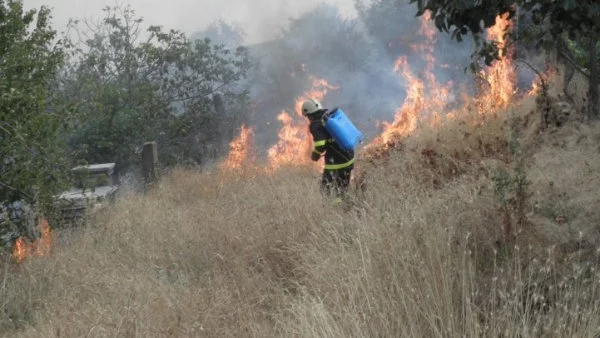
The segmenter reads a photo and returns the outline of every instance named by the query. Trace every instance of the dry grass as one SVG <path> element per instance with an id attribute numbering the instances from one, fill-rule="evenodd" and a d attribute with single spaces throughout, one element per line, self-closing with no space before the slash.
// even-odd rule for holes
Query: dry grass
<path id="1" fill-rule="evenodd" d="M 272 176 L 249 172 L 239 175 L 175 170 L 153 191 L 143 196 L 125 195 L 118 204 L 96 217 L 90 226 L 67 235 L 48 257 L 34 257 L 17 266 L 8 264 L 1 268 L 0 302 L 0 332 L 7 337 L 141 336 L 274 337 L 449 337 L 467 336 L 574 337 L 598 336 L 600 329 L 597 259 L 600 188 L 599 124 L 569 124 L 555 132 L 538 135 L 535 123 L 526 123 L 526 114 L 520 114 L 522 130 L 516 136 L 524 152 L 519 156 L 509 150 L 511 140 L 508 115 L 473 124 L 478 118 L 463 116 L 434 130 L 426 128 L 404 143 L 403 147 L 375 165 L 363 161 L 360 171 L 366 172 L 366 190 L 353 195 L 350 207 L 329 207 L 317 192 L 318 175 L 301 169 L 284 170 Z M 513 216 L 518 210 L 504 208 L 498 197 L 496 177 L 501 169 L 512 175 L 517 156 L 524 158 L 529 194 L 523 204 L 528 224 L 515 230 L 515 241 L 505 241 L 502 233 L 506 210 Z"/>

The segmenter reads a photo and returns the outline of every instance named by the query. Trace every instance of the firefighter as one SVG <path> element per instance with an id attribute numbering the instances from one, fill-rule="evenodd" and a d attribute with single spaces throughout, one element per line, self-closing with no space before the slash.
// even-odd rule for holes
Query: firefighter
<path id="1" fill-rule="evenodd" d="M 342 197 L 344 197 L 348 189 L 350 183 L 351 173 L 354 167 L 355 156 L 354 151 L 346 151 L 341 149 L 329 133 L 324 126 L 323 116 L 327 111 L 318 100 L 312 98 L 303 102 L 302 108 L 302 114 L 308 118 L 310 122 L 309 130 L 312 135 L 314 143 L 314 148 L 311 155 L 312 161 L 317 161 L 324 155 L 325 165 L 321 181 L 321 191 L 328 196 L 336 196 L 336 201 L 340 202 Z"/>

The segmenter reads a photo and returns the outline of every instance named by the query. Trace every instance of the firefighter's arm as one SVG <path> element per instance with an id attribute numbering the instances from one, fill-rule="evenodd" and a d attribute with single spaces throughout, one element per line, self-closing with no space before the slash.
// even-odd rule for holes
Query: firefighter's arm
<path id="1" fill-rule="evenodd" d="M 314 143 L 314 148 L 311 154 L 311 159 L 314 161 L 318 161 L 322 155 L 325 151 L 325 146 L 327 141 L 325 139 L 323 140 L 315 140 Z"/>
<path id="2" fill-rule="evenodd" d="M 318 161 L 322 155 L 325 151 L 328 139 L 328 135 L 321 130 L 321 128 L 311 128 L 311 132 L 313 136 L 314 148 L 311 154 L 311 159 L 314 161 Z"/>

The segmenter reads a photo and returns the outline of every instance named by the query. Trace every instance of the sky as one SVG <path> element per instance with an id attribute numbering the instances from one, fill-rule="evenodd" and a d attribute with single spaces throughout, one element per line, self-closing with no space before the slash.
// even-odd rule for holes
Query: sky
<path id="1" fill-rule="evenodd" d="M 98 19 L 102 17 L 102 8 L 108 5 L 123 4 L 128 4 L 135 10 L 137 15 L 143 17 L 145 24 L 160 25 L 167 29 L 178 29 L 188 34 L 196 32 L 203 29 L 211 23 L 221 19 L 228 23 L 234 23 L 245 29 L 246 35 L 246 43 L 250 44 L 272 39 L 280 27 L 284 26 L 288 17 L 296 17 L 324 2 L 338 6 L 342 14 L 349 17 L 356 16 L 352 0 L 23 0 L 26 8 L 38 8 L 44 5 L 52 9 L 53 25 L 58 31 L 63 31 L 69 18 L 84 19 Z"/>

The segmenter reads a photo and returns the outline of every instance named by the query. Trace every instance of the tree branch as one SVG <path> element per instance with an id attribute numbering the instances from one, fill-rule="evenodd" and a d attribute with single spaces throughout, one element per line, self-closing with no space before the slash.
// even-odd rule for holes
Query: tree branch
<path id="1" fill-rule="evenodd" d="M 32 196 L 31 196 L 28 194 L 19 189 L 13 187 L 7 184 L 0 181 L 0 186 L 9 190 L 16 192 L 24 197 L 28 200 L 31 201 L 33 200 Z"/>
<path id="2" fill-rule="evenodd" d="M 548 88 L 547 84 L 541 73 L 530 63 L 526 60 L 521 58 L 518 58 L 514 60 L 514 61 L 523 63 L 536 73 L 536 74 L 539 78 L 542 84 L 542 89 L 543 87 L 544 92 L 546 92 Z"/>

